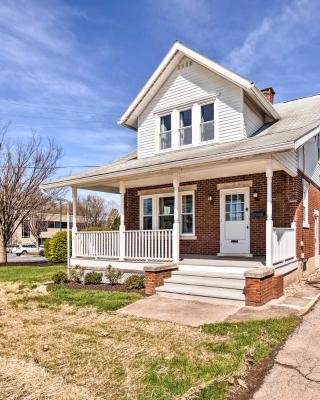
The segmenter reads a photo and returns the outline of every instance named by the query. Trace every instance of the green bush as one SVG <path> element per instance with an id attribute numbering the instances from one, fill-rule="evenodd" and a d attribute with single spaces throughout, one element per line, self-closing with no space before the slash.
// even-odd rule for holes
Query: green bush
<path id="1" fill-rule="evenodd" d="M 47 259 L 52 262 L 67 262 L 67 232 L 63 231 L 59 232 L 58 232 L 53 236 L 49 239 L 47 239 L 44 245 L 44 254 Z M 70 253 L 71 251 L 71 241 L 72 243 L 71 237 L 71 233 L 70 236 Z M 48 244 L 46 243 L 49 242 Z"/>
<path id="2" fill-rule="evenodd" d="M 50 238 L 49 238 L 45 240 L 43 246 L 43 251 L 44 257 L 46 257 L 49 261 L 50 255 Z"/>
<path id="3" fill-rule="evenodd" d="M 85 267 L 77 265 L 75 267 L 71 267 L 70 270 L 70 280 L 79 283 L 83 283 L 84 281 Z"/>
<path id="4" fill-rule="evenodd" d="M 68 281 L 67 273 L 64 271 L 59 271 L 52 276 L 52 279 L 56 285 L 57 284 L 67 283 Z"/>
<path id="5" fill-rule="evenodd" d="M 116 268 L 113 268 L 111 264 L 109 264 L 106 269 L 105 275 L 111 285 L 114 285 L 118 283 L 122 276 L 122 274 L 120 270 Z"/>
<path id="6" fill-rule="evenodd" d="M 102 281 L 102 273 L 97 272 L 93 271 L 94 272 L 87 273 L 84 278 L 84 283 L 87 284 L 100 284 Z"/>
<path id="7" fill-rule="evenodd" d="M 145 287 L 145 276 L 141 274 L 135 274 L 137 275 L 132 275 L 127 278 L 124 283 L 125 287 L 128 289 L 141 289 Z"/>
<path id="8" fill-rule="evenodd" d="M 81 230 L 82 231 L 88 231 L 86 232 L 95 231 L 107 231 L 111 230 L 104 227 L 96 227 L 92 226 L 94 227 L 88 227 Z"/>

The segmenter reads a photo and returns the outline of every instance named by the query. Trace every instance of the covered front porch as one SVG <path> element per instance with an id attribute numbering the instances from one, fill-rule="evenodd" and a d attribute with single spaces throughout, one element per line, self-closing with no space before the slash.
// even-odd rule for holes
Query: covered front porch
<path id="1" fill-rule="evenodd" d="M 295 223 L 293 219 L 283 227 L 282 218 L 277 218 L 282 224 L 275 226 L 273 219 L 273 180 L 274 172 L 284 170 L 289 173 L 278 160 L 272 158 L 252 157 L 246 160 L 188 168 L 170 169 L 164 172 L 146 175 L 141 173 L 115 180 L 72 186 L 73 209 L 72 252 L 71 264 L 97 266 L 111 262 L 124 268 L 141 269 L 147 264 L 174 262 L 182 269 L 188 266 L 223 268 L 252 268 L 264 266 L 276 268 L 296 258 L 296 242 Z M 120 193 L 120 231 L 81 232 L 77 228 L 77 187 L 93 190 L 116 192 Z M 165 196 L 170 196 L 171 202 L 157 209 Z M 220 235 L 220 243 L 216 244 L 216 251 L 210 243 L 217 241 Z M 182 196 L 192 199 L 190 207 Z M 143 202 L 151 199 L 151 206 Z M 261 185 L 261 189 L 257 189 L 257 185 Z M 187 225 L 187 234 L 184 230 Z"/>

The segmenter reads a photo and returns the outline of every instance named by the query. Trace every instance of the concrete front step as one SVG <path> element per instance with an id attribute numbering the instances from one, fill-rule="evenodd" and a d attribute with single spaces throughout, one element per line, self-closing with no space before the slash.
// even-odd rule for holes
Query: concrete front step
<path id="1" fill-rule="evenodd" d="M 161 296 L 161 297 L 165 297 L 182 300 L 197 301 L 215 304 L 228 304 L 242 307 L 243 306 L 245 305 L 245 301 L 243 300 L 228 299 L 219 297 L 207 297 L 196 295 L 185 294 L 166 292 L 159 292 L 159 294 L 157 290 L 157 294 Z"/>
<path id="2" fill-rule="evenodd" d="M 196 276 L 177 274 L 175 274 L 170 278 L 165 279 L 165 286 L 168 287 L 173 284 L 202 286 L 206 287 L 227 288 L 234 289 L 243 290 L 245 286 L 245 279 L 238 279 L 224 278 L 208 276 Z"/>
<path id="3" fill-rule="evenodd" d="M 210 298 L 216 298 L 234 300 L 245 301 L 245 296 L 242 290 L 227 288 L 207 287 L 203 286 L 178 284 L 170 283 L 167 286 L 166 281 L 163 286 L 156 288 L 156 294 L 167 293 L 172 293 L 185 295 L 198 296 Z"/>
<path id="4" fill-rule="evenodd" d="M 242 273 L 213 272 L 199 271 L 193 270 L 195 271 L 190 271 L 186 270 L 186 271 L 182 270 L 178 270 L 176 271 L 172 271 L 172 276 L 193 276 L 202 277 L 219 278 L 230 279 L 245 280 L 244 274 Z"/>

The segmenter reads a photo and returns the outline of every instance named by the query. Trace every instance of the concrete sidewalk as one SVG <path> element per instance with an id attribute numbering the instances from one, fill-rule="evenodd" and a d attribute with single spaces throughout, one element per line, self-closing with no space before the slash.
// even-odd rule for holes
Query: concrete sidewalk
<path id="1" fill-rule="evenodd" d="M 278 300 L 273 300 L 261 307 L 248 307 L 235 304 L 221 303 L 210 303 L 199 301 L 170 298 L 156 295 L 137 301 L 117 311 L 120 313 L 141 318 L 146 318 L 172 322 L 195 327 L 200 326 L 206 323 L 213 323 L 225 321 L 259 320 L 284 317 L 292 314 L 303 315 L 310 309 L 320 296 L 320 284 L 314 286 L 306 285 L 291 296 L 284 296 Z"/>
<path id="2" fill-rule="evenodd" d="M 284 347 L 277 355 L 274 366 L 266 377 L 263 384 L 251 400 L 315 400 L 320 399 L 320 303 L 317 303 L 313 310 L 304 316 L 301 324 L 287 341 Z"/>

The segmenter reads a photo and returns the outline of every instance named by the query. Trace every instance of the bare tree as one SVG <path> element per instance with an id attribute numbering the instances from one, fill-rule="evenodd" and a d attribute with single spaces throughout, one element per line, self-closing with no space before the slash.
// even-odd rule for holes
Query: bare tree
<path id="1" fill-rule="evenodd" d="M 56 170 L 57 164 L 62 155 L 62 149 L 52 141 L 49 141 L 47 146 L 43 146 L 42 142 L 34 136 L 28 141 L 24 143 L 16 143 L 10 144 L 4 140 L 4 134 L 0 144 L 0 160 L 1 165 L 0 172 L 0 263 L 7 262 L 6 247 L 18 226 L 25 220 L 29 219 L 30 215 L 36 211 L 46 206 L 51 199 L 43 195 L 38 187 L 53 175 Z"/>
<path id="2" fill-rule="evenodd" d="M 78 206 L 78 213 L 81 218 L 81 224 L 84 228 L 93 227 L 105 227 L 108 212 L 107 207 L 105 200 L 101 197 L 93 195 L 89 195 L 79 201 Z"/>
<path id="3" fill-rule="evenodd" d="M 50 219 L 49 209 L 50 205 L 49 203 L 48 206 L 46 204 L 40 208 L 36 211 L 31 213 L 27 221 L 26 222 L 28 223 L 29 229 L 34 238 L 36 239 L 37 251 L 39 254 L 39 244 L 41 233 L 47 230 L 48 226 L 48 219 Z"/>

